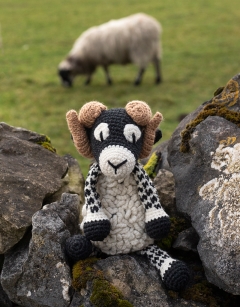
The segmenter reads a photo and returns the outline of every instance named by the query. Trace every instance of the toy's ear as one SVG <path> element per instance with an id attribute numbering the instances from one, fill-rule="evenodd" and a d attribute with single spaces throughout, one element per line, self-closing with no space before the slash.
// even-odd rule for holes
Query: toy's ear
<path id="1" fill-rule="evenodd" d="M 125 107 L 126 111 L 131 118 L 136 122 L 136 124 L 144 128 L 144 135 L 143 146 L 139 157 L 140 159 L 145 158 L 150 154 L 152 147 L 153 146 L 155 141 L 156 131 L 159 125 L 163 118 L 162 114 L 160 112 L 156 112 L 156 113 L 152 118 L 152 113 L 150 108 L 145 102 L 141 101 L 131 101 Z"/>
<path id="2" fill-rule="evenodd" d="M 154 143 L 155 145 L 162 137 L 162 133 L 160 129 L 158 127 L 155 132 L 155 136 Z"/>
<path id="3" fill-rule="evenodd" d="M 100 115 L 102 111 L 108 108 L 101 103 L 96 101 L 92 101 L 85 104 L 80 110 L 78 116 L 76 110 L 71 110 L 67 112 L 66 116 L 68 127 L 72 136 L 74 144 L 79 153 L 83 156 L 87 158 L 93 158 L 93 156 L 91 148 L 87 134 L 86 128 L 91 128 L 96 120 Z"/>

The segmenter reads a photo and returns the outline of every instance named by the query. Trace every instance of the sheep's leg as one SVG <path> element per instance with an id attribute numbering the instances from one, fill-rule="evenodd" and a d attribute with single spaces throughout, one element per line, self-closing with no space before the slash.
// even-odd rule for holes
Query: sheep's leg
<path id="1" fill-rule="evenodd" d="M 134 85 L 136 86 L 140 84 L 142 80 L 142 77 L 145 71 L 145 68 L 140 68 L 137 78 L 135 80 Z"/>
<path id="2" fill-rule="evenodd" d="M 146 256 L 151 263 L 159 272 L 163 282 L 166 286 L 166 287 L 175 291 L 178 291 L 186 287 L 189 281 L 190 277 L 190 272 L 186 264 L 181 261 L 174 259 L 165 252 L 155 245 L 150 245 L 138 253 Z"/>
<path id="3" fill-rule="evenodd" d="M 88 75 L 86 80 L 84 84 L 87 85 L 89 85 L 91 83 L 91 79 L 92 75 L 90 75 L 92 74 Z"/>
<path id="4" fill-rule="evenodd" d="M 162 82 L 161 66 L 161 60 L 159 58 L 155 58 L 153 61 L 153 66 L 154 64 L 156 72 L 156 76 L 155 83 L 158 84 Z"/>
<path id="5" fill-rule="evenodd" d="M 106 80 L 108 85 L 112 85 L 112 80 L 110 76 L 109 71 L 107 66 L 103 66 L 104 72 L 105 70 Z"/>

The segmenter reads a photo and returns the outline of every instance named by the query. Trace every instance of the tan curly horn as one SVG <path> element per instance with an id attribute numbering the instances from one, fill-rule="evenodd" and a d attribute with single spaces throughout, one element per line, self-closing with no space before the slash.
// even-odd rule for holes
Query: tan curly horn
<path id="1" fill-rule="evenodd" d="M 163 119 L 163 117 L 161 113 L 160 112 L 156 112 L 156 113 L 147 125 L 144 131 L 144 136 L 143 145 L 139 158 L 142 159 L 148 157 L 152 149 L 152 147 L 154 144 L 155 137 L 156 131 L 160 123 Z"/>
<path id="2" fill-rule="evenodd" d="M 156 130 L 158 127 L 163 118 L 162 114 L 159 112 L 156 113 L 152 119 L 151 120 L 152 114 L 150 107 L 145 103 L 146 102 L 135 100 L 137 101 L 132 101 L 127 104 L 125 108 L 129 116 L 135 121 L 137 125 L 144 127 L 144 136 L 143 145 L 139 158 L 143 158 L 147 157 L 150 153 L 155 139 Z"/>
<path id="3" fill-rule="evenodd" d="M 95 121 L 100 115 L 102 111 L 107 109 L 107 107 L 101 103 L 97 101 L 92 101 L 83 105 L 79 112 L 79 118 L 78 116 L 80 123 L 82 123 L 85 127 L 90 128 L 91 128 Z"/>
<path id="4" fill-rule="evenodd" d="M 89 141 L 87 135 L 86 130 L 83 125 L 79 122 L 77 113 L 75 110 L 71 110 L 67 112 L 66 116 L 68 127 L 72 136 L 74 144 L 78 152 L 83 156 L 87 158 L 91 158 L 93 157 L 89 143 Z"/>
<path id="5" fill-rule="evenodd" d="M 143 158 L 147 157 L 150 153 L 155 139 L 156 130 L 158 127 L 163 118 L 162 114 L 159 112 L 156 113 L 152 119 L 151 120 L 152 114 L 150 107 L 145 103 L 146 102 L 135 100 L 137 101 L 132 101 L 127 104 L 125 108 L 129 116 L 135 121 L 137 125 L 144 127 L 144 136 L 143 145 L 139 158 Z"/>
<path id="6" fill-rule="evenodd" d="M 128 115 L 135 121 L 137 125 L 141 126 L 145 126 L 150 122 L 152 115 L 151 109 L 150 108 L 145 102 L 136 100 L 130 102 L 126 105 L 125 109 Z"/>
<path id="7" fill-rule="evenodd" d="M 72 135 L 74 144 L 79 153 L 83 156 L 87 158 L 93 158 L 93 156 L 90 145 L 86 130 L 86 127 L 89 128 L 92 126 L 96 119 L 106 107 L 102 104 L 93 100 L 92 102 L 86 103 L 80 110 L 78 116 L 76 110 L 71 110 L 67 112 L 66 117 L 69 130 Z"/>

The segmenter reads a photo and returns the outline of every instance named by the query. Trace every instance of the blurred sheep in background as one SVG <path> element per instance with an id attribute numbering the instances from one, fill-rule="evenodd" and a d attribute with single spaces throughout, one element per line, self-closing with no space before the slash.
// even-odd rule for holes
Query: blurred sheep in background
<path id="1" fill-rule="evenodd" d="M 60 77 L 63 85 L 68 86 L 72 86 L 73 80 L 75 76 L 82 74 L 88 76 L 84 84 L 90 84 L 92 75 L 98 66 L 102 66 L 106 75 L 106 80 L 109 85 L 113 83 L 109 73 L 108 66 L 112 64 L 118 64 L 122 65 L 130 63 L 135 63 L 139 68 L 139 72 L 134 82 L 135 86 L 140 84 L 145 70 L 150 61 L 152 62 L 156 71 L 156 76 L 155 81 L 158 85 L 162 80 L 161 71 L 161 42 L 160 38 L 162 30 L 158 21 L 152 17 L 142 13 L 138 13 L 118 20 L 112 20 L 99 26 L 92 27 L 84 32 L 75 42 L 67 57 L 59 64 L 58 71 Z"/>

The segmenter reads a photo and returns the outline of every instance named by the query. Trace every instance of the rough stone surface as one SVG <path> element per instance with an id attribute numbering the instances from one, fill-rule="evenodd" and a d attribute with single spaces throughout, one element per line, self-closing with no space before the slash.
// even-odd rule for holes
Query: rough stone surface
<path id="1" fill-rule="evenodd" d="M 185 230 L 180 233 L 179 234 L 177 238 L 173 244 L 173 248 L 182 250 L 187 251 L 191 251 L 197 253 L 197 246 L 199 241 L 199 237 L 194 228 L 192 227 L 189 228 Z"/>
<path id="2" fill-rule="evenodd" d="M 52 194 L 60 188 L 61 184 L 61 179 L 67 171 L 67 164 L 64 159 L 58 156 L 54 153 L 35 143 L 36 138 L 41 136 L 36 133 L 20 128 L 11 127 L 4 123 L 0 123 L 0 188 L 1 192 L 0 203 L 0 253 L 4 253 L 22 238 L 27 228 L 31 225 L 31 221 L 33 214 L 41 208 L 44 199 L 47 195 Z"/>
<path id="3" fill-rule="evenodd" d="M 3 179 L 3 171 L 11 177 L 12 185 L 17 190 L 12 189 L 14 200 L 21 200 L 24 195 L 30 197 L 23 200 L 33 204 L 40 199 L 37 189 L 34 193 L 26 194 L 24 182 L 29 181 L 28 172 L 34 173 L 36 177 L 31 177 L 32 182 L 36 182 L 42 167 L 42 172 L 54 172 L 59 167 L 58 175 L 54 174 L 51 184 L 55 187 L 45 193 L 35 214 L 31 211 L 31 207 L 23 208 L 31 223 L 23 230 L 23 236 L 18 243 L 4 254 L 0 254 L 0 270 L 2 266 L 1 261 L 5 258 L 1 276 L 0 307 L 53 307 L 57 306 L 64 307 L 95 307 L 90 301 L 92 290 L 92 283 L 88 280 L 86 289 L 82 289 L 79 293 L 71 288 L 71 279 L 70 268 L 66 263 L 63 250 L 66 238 L 78 232 L 79 207 L 82 191 L 78 184 L 82 185 L 82 178 L 75 160 L 69 156 L 60 158 L 31 141 L 38 139 L 39 135 L 33 132 L 8 126 L 2 123 L 0 127 L 0 187 L 8 188 L 8 181 Z M 184 154 L 179 151 L 180 133 L 188 122 L 195 117 L 204 106 L 204 104 L 180 123 L 171 140 L 163 143 L 160 150 L 162 158 L 158 166 L 161 171 L 161 191 L 165 190 L 164 194 L 170 193 L 171 197 L 170 203 L 174 201 L 173 190 L 174 180 L 170 185 L 167 178 L 170 170 L 174 175 L 176 186 L 176 201 L 178 209 L 191 218 L 193 225 L 201 239 L 198 245 L 198 250 L 210 282 L 229 292 L 239 294 L 239 269 L 240 265 L 239 248 L 239 174 L 240 163 L 239 152 L 240 135 L 237 126 L 219 117 L 210 117 L 197 126 L 191 136 L 189 152 Z M 124 294 L 125 299 L 129 300 L 135 307 L 147 306 L 152 307 L 206 307 L 206 305 L 179 298 L 196 299 L 205 302 L 209 298 L 214 305 L 239 306 L 240 296 L 229 294 L 212 285 L 205 287 L 206 281 L 198 255 L 171 249 L 176 258 L 184 257 L 193 272 L 193 279 L 185 293 L 172 293 L 164 288 L 157 272 L 144 257 L 136 255 L 115 256 L 102 259 L 97 262 L 96 267 L 103 271 L 105 277 Z M 223 92 L 214 98 L 238 112 L 239 97 L 237 83 L 240 75 Z M 179 234 L 175 247 L 192 251 L 196 247 L 193 243 L 196 238 L 192 231 L 187 230 Z M 39 156 L 45 160 L 42 149 L 45 154 L 54 156 L 57 165 L 52 165 L 51 159 L 40 167 Z M 11 213 L 14 218 L 18 208 L 12 207 Z M 12 228 L 13 237 L 21 230 Z M 79 195 L 65 194 L 61 198 L 61 192 L 76 193 Z M 21 158 L 24 169 L 16 161 Z M 0 228 L 6 226 L 0 220 Z M 15 170 L 11 165 L 16 162 Z M 168 153 L 169 166 L 166 159 Z M 38 189 L 42 191 L 42 184 Z M 41 209 L 42 203 L 46 205 Z M 195 297 L 195 289 L 198 293 Z M 39 150 L 39 155 L 35 154 Z"/>
<path id="4" fill-rule="evenodd" d="M 208 280 L 219 287 L 227 291 L 236 295 L 240 295 L 240 254 L 239 247 L 240 241 L 239 237 L 240 229 L 239 189 L 240 185 L 239 173 L 239 153 L 240 129 L 235 125 L 220 117 L 209 117 L 197 127 L 191 141 L 191 153 L 181 154 L 170 157 L 172 168 L 176 182 L 176 204 L 178 209 L 191 217 L 192 224 L 200 236 L 200 241 L 198 247 L 198 251 L 203 262 Z M 235 140 L 233 144 L 227 144 L 233 136 Z"/>
<path id="5" fill-rule="evenodd" d="M 82 205 L 84 202 L 84 185 L 85 181 L 77 160 L 70 155 L 69 154 L 62 157 L 67 163 L 67 171 L 66 175 L 62 178 L 62 184 L 60 189 L 55 193 L 48 198 L 47 201 L 49 203 L 56 201 L 60 201 L 62 193 L 66 193 L 77 194 L 79 197 L 81 207 Z"/>
<path id="6" fill-rule="evenodd" d="M 64 243 L 67 238 L 78 231 L 79 203 L 78 195 L 64 193 L 62 197 L 61 201 L 44 206 L 45 207 L 34 214 L 32 224 L 32 236 L 30 240 L 25 236 L 22 241 L 18 244 L 5 255 L 5 259 L 1 276 L 1 282 L 4 290 L 12 301 L 21 306 L 28 307 L 65 307 L 69 306 L 71 298 L 71 278 L 70 269 L 65 260 L 64 251 Z"/>
<path id="7" fill-rule="evenodd" d="M 171 307 L 206 307 L 209 306 L 198 302 L 189 301 L 182 299 L 178 299 L 173 302 L 172 303 Z"/>
<path id="8" fill-rule="evenodd" d="M 124 256 L 113 256 L 97 262 L 96 267 L 104 272 L 105 278 L 121 291 L 125 299 L 127 300 L 136 307 L 144 307 L 148 306 L 155 307 L 178 307 L 187 306 L 191 307 L 196 306 L 205 306 L 201 304 L 196 304 L 190 301 L 180 300 L 171 300 L 167 295 L 157 272 L 145 259 L 144 257 L 126 255 Z"/>
<path id="9" fill-rule="evenodd" d="M 69 307 L 78 307 L 82 305 L 84 301 L 83 296 L 77 291 L 75 291 L 72 297 L 72 299 L 71 303 Z M 85 307 L 87 305 L 83 306 Z"/>
<path id="10" fill-rule="evenodd" d="M 157 190 L 161 204 L 169 215 L 174 215 L 178 212 L 176 212 L 175 197 L 175 180 L 173 174 L 169 171 L 164 169 L 160 169 L 158 172 L 156 177 L 155 177 L 153 182 Z"/>
<path id="11" fill-rule="evenodd" d="M 155 151 L 156 151 L 157 154 L 161 156 L 161 158 L 157 167 L 156 168 L 156 173 L 158 173 L 159 169 L 165 169 L 170 171 L 171 170 L 169 164 L 167 157 L 168 157 L 168 146 L 169 140 L 168 140 L 161 143 L 156 147 L 152 150 Z"/>
<path id="12" fill-rule="evenodd" d="M 168 153 L 168 142 L 170 141 L 164 141 L 157 146 L 153 148 L 151 152 L 147 158 L 141 159 L 141 164 L 144 165 L 146 164 L 153 153 L 155 152 L 159 158 L 159 161 L 154 171 L 157 174 L 159 170 L 159 169 L 163 169 L 170 170 L 170 167 L 167 159 Z"/>
<path id="13" fill-rule="evenodd" d="M 215 116 L 209 116 L 196 127 L 191 135 L 189 152 L 185 153 L 180 152 L 180 133 L 188 122 L 196 116 L 202 108 L 202 105 L 198 110 L 184 119 L 174 133 L 168 147 L 168 158 L 176 183 L 176 204 L 178 209 L 182 212 L 191 217 L 192 224 L 200 237 L 198 251 L 204 266 L 206 275 L 209 281 L 222 289 L 235 295 L 240 295 L 240 271 L 235 269 L 240 267 L 240 252 L 239 248 L 240 240 L 240 223 L 239 188 L 240 180 L 239 176 L 240 164 L 239 154 L 240 146 L 240 130 L 236 125 L 221 117 Z M 230 109 L 236 111 L 240 111 L 239 86 L 240 74 L 233 81 L 228 84 L 223 92 L 219 96 L 214 97 L 213 102 L 220 102 Z"/>
<path id="14" fill-rule="evenodd" d="M 169 305 L 166 301 L 167 299 L 166 295 L 161 285 L 160 279 L 155 269 L 150 265 L 143 261 L 140 266 L 138 262 L 132 257 L 128 256 L 116 257 L 110 257 L 104 260 L 99 260 L 96 266 L 104 272 L 104 276 L 117 288 L 121 291 L 124 297 L 128 300 L 135 306 L 144 307 L 151 302 L 151 306 L 158 306 L 160 305 L 164 307 Z"/>
<path id="15" fill-rule="evenodd" d="M 3 307 L 12 307 L 13 305 L 11 301 L 9 299 L 7 295 L 0 284 L 0 306 Z"/>

